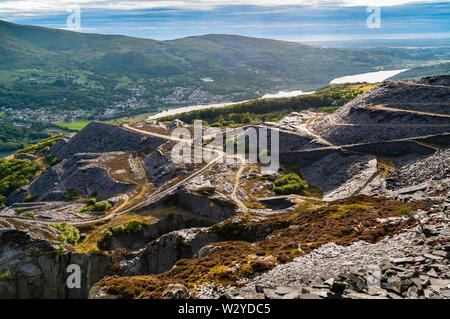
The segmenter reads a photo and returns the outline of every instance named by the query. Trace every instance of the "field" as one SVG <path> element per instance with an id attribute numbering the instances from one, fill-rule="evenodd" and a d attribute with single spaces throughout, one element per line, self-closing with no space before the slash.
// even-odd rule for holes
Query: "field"
<path id="1" fill-rule="evenodd" d="M 80 122 L 62 123 L 57 124 L 62 127 L 66 128 L 70 130 L 79 131 L 81 130 L 89 124 L 92 122 L 90 121 L 78 121 Z"/>

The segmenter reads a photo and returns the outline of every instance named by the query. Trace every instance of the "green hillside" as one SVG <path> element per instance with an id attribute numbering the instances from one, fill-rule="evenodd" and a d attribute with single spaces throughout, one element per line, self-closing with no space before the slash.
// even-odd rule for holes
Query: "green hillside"
<path id="1" fill-rule="evenodd" d="M 0 106 L 16 109 L 25 108 L 36 108 L 73 110 L 77 109 L 96 110 L 100 112 L 90 114 L 91 118 L 101 118 L 101 110 L 127 100 L 133 95 L 133 90 L 139 90 L 137 112 L 187 104 L 220 101 L 236 101 L 258 97 L 262 94 L 294 89 L 311 90 L 323 87 L 333 78 L 348 74 L 349 68 L 354 73 L 371 71 L 380 66 L 397 67 L 402 60 L 389 54 L 364 51 L 328 49 L 302 45 L 297 43 L 228 35 L 205 35 L 170 41 L 158 41 L 111 35 L 87 34 L 30 26 L 26 26 L 0 21 Z"/>
<path id="2" fill-rule="evenodd" d="M 441 63 L 435 65 L 419 67 L 413 68 L 407 71 L 401 73 L 389 79 L 390 80 L 415 79 L 419 79 L 423 77 L 441 75 L 446 75 L 444 74 L 450 75 L 450 63 Z"/>

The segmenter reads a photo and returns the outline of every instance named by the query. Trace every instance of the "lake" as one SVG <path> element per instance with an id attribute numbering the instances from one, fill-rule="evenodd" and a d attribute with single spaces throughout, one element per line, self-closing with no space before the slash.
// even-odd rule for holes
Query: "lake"
<path id="1" fill-rule="evenodd" d="M 164 117 L 179 114 L 196 110 L 200 110 L 210 108 L 219 108 L 231 105 L 234 105 L 250 101 L 245 99 L 245 101 L 225 103 L 219 103 L 203 105 L 196 105 L 177 108 L 170 109 L 156 114 L 148 117 L 149 120 L 155 120 Z M 261 98 L 274 98 L 291 97 L 300 95 L 311 94 L 315 92 L 304 92 L 300 90 L 296 91 L 281 91 L 275 94 L 266 94 Z"/>
<path id="2" fill-rule="evenodd" d="M 335 79 L 330 82 L 330 84 L 355 83 L 359 82 L 376 83 L 381 82 L 391 77 L 401 73 L 409 69 L 404 69 L 400 70 L 381 71 L 364 73 L 340 77 Z"/>
<path id="3" fill-rule="evenodd" d="M 359 82 L 376 83 L 381 82 L 393 76 L 408 70 L 409 69 L 404 69 L 400 70 L 378 71 L 340 77 L 331 81 L 330 84 L 353 83 Z M 175 115 L 196 110 L 200 110 L 210 108 L 217 108 L 246 102 L 249 100 L 245 101 L 228 103 L 221 103 L 202 105 L 197 105 L 175 108 L 167 110 L 148 117 L 149 120 L 155 120 L 163 117 Z M 304 92 L 300 90 L 294 91 L 281 91 L 277 93 L 263 95 L 262 98 L 278 98 L 291 97 L 315 93 L 315 91 L 311 92 Z"/>
<path id="4" fill-rule="evenodd" d="M 262 97 L 263 98 L 277 98 L 292 97 L 302 95 L 306 95 L 315 93 L 315 91 L 309 92 L 304 92 L 300 90 L 296 90 L 298 91 L 280 91 L 279 93 L 273 94 L 267 94 Z"/>
<path id="5" fill-rule="evenodd" d="M 15 153 L 16 152 L 8 152 L 6 153 L 0 153 L 0 159 L 2 159 L 11 155 Z"/>

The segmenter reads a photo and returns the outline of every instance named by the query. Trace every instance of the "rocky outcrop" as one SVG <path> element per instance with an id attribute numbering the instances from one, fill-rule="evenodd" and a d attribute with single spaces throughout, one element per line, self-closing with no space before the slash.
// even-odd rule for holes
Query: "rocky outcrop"
<path id="1" fill-rule="evenodd" d="M 27 232 L 11 229 L 0 229 L 0 274 L 4 275 L 0 281 L 0 298 L 38 298 L 42 299 L 65 298 L 74 299 L 87 298 L 89 290 L 93 284 L 107 275 L 112 275 L 120 272 L 114 265 L 114 260 L 110 255 L 94 254 L 66 253 L 61 245 L 55 242 L 32 238 Z M 80 267 L 80 288 L 69 288 L 65 282 L 70 273 L 66 271 L 69 265 L 75 265 Z"/>
<path id="2" fill-rule="evenodd" d="M 173 162 L 170 152 L 164 152 L 162 148 L 158 148 L 153 152 L 145 158 L 144 163 L 148 176 L 151 182 L 156 185 L 160 186 L 167 182 L 180 176 L 184 176 L 190 172 L 194 169 L 194 165 L 190 164 L 181 163 L 177 164 Z"/>
<path id="3" fill-rule="evenodd" d="M 131 250 L 138 250 L 144 248 L 149 243 L 168 233 L 179 230 L 197 227 L 208 226 L 212 224 L 212 221 L 191 214 L 183 213 L 173 213 L 163 218 L 154 224 L 144 225 L 142 231 L 135 233 L 114 235 L 101 241 L 99 247 L 104 250 L 114 250 L 120 248 L 125 248 Z"/>
<path id="4" fill-rule="evenodd" d="M 181 259 L 188 259 L 193 258 L 200 249 L 208 244 L 220 241 L 220 237 L 214 233 L 208 228 L 191 228 L 170 233 L 161 237 L 147 245 L 147 246 L 130 265 L 128 272 L 130 275 L 155 274 L 164 272 L 171 269 L 176 262 Z"/>
<path id="5" fill-rule="evenodd" d="M 237 288 L 208 284 L 199 287 L 197 295 L 201 298 L 213 298 L 223 296 L 230 298 L 306 299 L 340 298 L 361 299 L 382 298 L 401 299 L 406 298 L 411 299 L 450 298 L 450 247 L 448 243 L 450 232 L 450 220 L 448 211 L 441 205 L 435 205 L 429 212 L 419 211 L 415 218 L 423 224 L 414 228 L 405 230 L 401 233 L 392 237 L 388 237 L 374 244 L 361 241 L 345 246 L 329 243 L 284 265 L 280 265 L 267 272 L 251 278 L 244 278 L 238 282 L 244 287 Z"/>
<path id="6" fill-rule="evenodd" d="M 423 158 L 416 160 L 409 160 L 399 161 L 397 169 L 395 170 L 387 180 L 387 188 L 393 190 L 418 185 L 431 180 L 442 180 L 450 177 L 450 149 L 446 149 L 444 150 L 440 150 L 432 156 Z"/>
<path id="7" fill-rule="evenodd" d="M 103 168 L 101 164 L 109 154 L 107 153 L 81 153 L 75 155 L 50 169 L 29 185 L 27 191 L 21 193 L 18 197 L 16 193 L 8 199 L 11 203 L 23 201 L 27 194 L 39 195 L 36 198 L 37 201 L 66 201 L 73 197 L 95 195 L 101 197 L 109 197 L 126 192 L 136 187 L 135 185 L 128 184 L 117 181 L 111 178 L 107 169 Z"/>
<path id="8" fill-rule="evenodd" d="M 323 199 L 329 201 L 347 197 L 359 194 L 369 195 L 383 193 L 382 181 L 378 173 L 376 157 L 371 155 L 361 155 L 343 152 L 342 150 L 329 149 L 321 151 L 294 152 L 282 155 L 281 159 L 286 162 L 293 164 L 299 167 L 303 178 L 310 184 L 320 188 L 323 192 Z"/>
<path id="9" fill-rule="evenodd" d="M 92 122 L 81 131 L 71 138 L 58 141 L 51 149 L 50 153 L 60 159 L 68 159 L 73 155 L 79 153 L 91 153 L 89 152 L 100 153 L 121 151 L 124 152 L 135 152 L 147 150 L 152 150 L 165 143 L 162 139 L 150 137 L 130 132 L 116 125 L 97 122 Z"/>
<path id="10" fill-rule="evenodd" d="M 442 77 L 426 78 L 420 81 L 391 81 L 385 82 L 358 97 L 329 116 L 323 117 L 311 123 L 311 127 L 314 131 L 325 139 L 337 145 L 345 145 L 357 143 L 380 142 L 396 139 L 433 135 L 448 132 L 450 109 L 447 104 L 450 91 L 448 76 L 440 76 Z"/>
<path id="11" fill-rule="evenodd" d="M 237 210 L 236 204 L 226 197 L 218 194 L 209 196 L 195 192 L 189 191 L 185 189 L 179 189 L 176 193 L 176 201 L 179 206 L 197 215 L 210 218 L 215 221 L 223 221 L 233 216 Z"/>

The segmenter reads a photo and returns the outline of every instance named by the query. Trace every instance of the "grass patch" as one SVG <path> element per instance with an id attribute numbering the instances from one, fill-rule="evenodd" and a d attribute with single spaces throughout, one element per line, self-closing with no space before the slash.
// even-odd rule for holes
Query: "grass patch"
<path id="1" fill-rule="evenodd" d="M 91 123 L 91 121 L 77 121 L 79 122 L 62 123 L 58 123 L 58 126 L 74 131 L 79 131 Z"/>
<path id="2" fill-rule="evenodd" d="M 36 218 L 35 213 L 31 212 L 27 212 L 23 213 L 19 216 L 26 218 L 34 219 Z"/>

